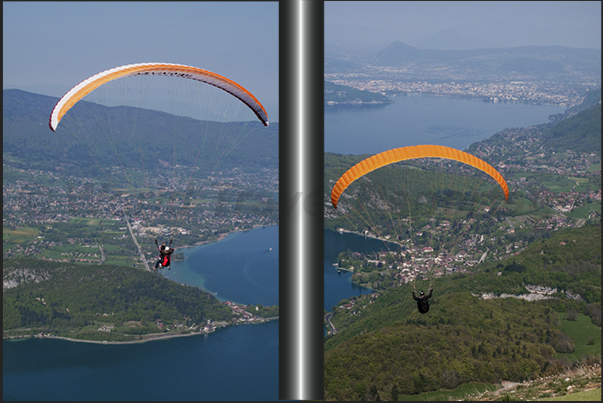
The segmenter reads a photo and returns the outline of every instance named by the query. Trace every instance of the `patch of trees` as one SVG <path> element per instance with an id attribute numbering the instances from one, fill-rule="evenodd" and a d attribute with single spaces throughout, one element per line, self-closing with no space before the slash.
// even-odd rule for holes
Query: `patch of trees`
<path id="1" fill-rule="evenodd" d="M 251 314 L 265 318 L 278 317 L 279 315 L 279 308 L 277 305 L 269 306 L 264 306 L 260 304 L 256 305 L 247 305 L 246 311 L 251 313 Z"/>
<path id="2" fill-rule="evenodd" d="M 369 91 L 356 89 L 348 86 L 340 85 L 325 81 L 324 84 L 324 103 L 333 102 L 342 104 L 351 103 L 377 103 L 381 104 L 386 103 L 390 103 L 394 102 L 382 94 Z"/>
<path id="3" fill-rule="evenodd" d="M 139 321 L 145 323 L 153 323 L 160 318 L 165 324 L 180 323 L 188 325 L 205 323 L 207 319 L 218 320 L 231 320 L 232 311 L 213 296 L 194 287 L 180 285 L 157 274 L 130 268 L 104 265 L 98 266 L 88 266 L 44 261 L 25 258 L 16 258 L 4 260 L 4 276 L 26 270 L 33 274 L 34 280 L 22 282 L 19 286 L 4 290 L 3 295 L 3 330 L 26 328 L 39 328 L 51 331 L 77 330 L 99 321 L 110 321 L 119 326 L 126 321 Z M 144 333 L 159 329 L 144 327 L 137 332 Z"/>
<path id="4" fill-rule="evenodd" d="M 601 106 L 600 103 L 565 120 L 549 128 L 543 132 L 543 144 L 547 147 L 557 150 L 559 152 L 564 152 L 567 150 L 572 150 L 578 152 L 601 152 Z"/>
<path id="5" fill-rule="evenodd" d="M 393 325 L 359 335 L 325 352 L 325 400 L 374 400 L 378 393 L 381 400 L 391 400 L 394 394 L 414 394 L 442 388 L 451 389 L 465 382 L 497 382 L 501 380 L 521 381 L 534 376 L 547 374 L 547 370 L 553 371 L 556 352 L 572 350 L 571 338 L 562 333 L 558 316 L 551 307 L 551 302 L 533 303 L 515 299 L 480 300 L 467 293 L 457 293 L 452 295 L 442 296 L 428 315 L 421 315 L 415 310 L 399 320 Z"/>

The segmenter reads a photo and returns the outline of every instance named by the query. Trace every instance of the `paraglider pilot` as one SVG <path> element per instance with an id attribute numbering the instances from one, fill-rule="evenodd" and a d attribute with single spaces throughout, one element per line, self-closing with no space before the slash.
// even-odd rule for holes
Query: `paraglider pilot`
<path id="1" fill-rule="evenodd" d="M 168 270 L 171 270 L 170 265 L 170 259 L 171 261 L 170 255 L 176 250 L 170 247 L 172 243 L 172 239 L 170 239 L 169 246 L 165 246 L 165 242 L 159 247 L 157 239 L 154 240 L 157 246 L 158 250 L 160 254 L 159 259 L 155 265 L 155 270 L 158 270 L 159 267 L 163 268 L 168 267 Z"/>
<path id="2" fill-rule="evenodd" d="M 413 298 L 417 301 L 418 307 L 419 312 L 423 314 L 428 312 L 429 310 L 429 305 L 427 300 L 432 296 L 433 291 L 430 287 L 429 292 L 428 296 L 422 291 L 420 291 L 420 294 L 418 298 L 416 295 L 414 290 L 413 293 Z"/>

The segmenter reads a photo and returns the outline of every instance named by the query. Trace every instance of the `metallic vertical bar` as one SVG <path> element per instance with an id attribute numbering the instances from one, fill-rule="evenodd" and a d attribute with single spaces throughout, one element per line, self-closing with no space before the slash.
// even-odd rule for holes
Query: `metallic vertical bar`
<path id="1" fill-rule="evenodd" d="M 324 72 L 323 63 L 324 11 L 323 0 L 292 0 L 279 3 L 279 49 L 281 61 L 279 89 L 280 97 L 280 113 L 279 161 L 280 165 L 279 196 L 280 203 L 279 234 L 279 304 L 280 308 L 279 331 L 279 398 L 283 400 L 322 400 L 324 392 L 323 335 L 324 286 L 323 281 L 323 186 L 324 166 L 323 161 L 324 139 L 323 92 Z"/>

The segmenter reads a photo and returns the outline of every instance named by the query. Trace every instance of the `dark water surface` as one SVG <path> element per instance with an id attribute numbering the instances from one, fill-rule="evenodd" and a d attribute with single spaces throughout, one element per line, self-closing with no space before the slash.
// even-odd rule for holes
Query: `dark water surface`
<path id="1" fill-rule="evenodd" d="M 136 401 L 255 400 L 278 400 L 278 321 L 263 324 L 224 328 L 206 336 L 200 335 L 128 345 L 107 345 L 47 339 L 30 339 L 19 341 L 3 341 L 3 400 L 54 401 L 118 401 L 129 400 Z"/>

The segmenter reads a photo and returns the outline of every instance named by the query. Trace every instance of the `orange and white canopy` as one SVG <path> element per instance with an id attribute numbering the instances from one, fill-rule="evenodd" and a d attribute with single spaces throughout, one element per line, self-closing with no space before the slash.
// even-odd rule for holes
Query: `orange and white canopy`
<path id="1" fill-rule="evenodd" d="M 250 108 L 265 126 L 269 124 L 266 110 L 253 94 L 237 83 L 218 74 L 199 68 L 179 64 L 161 63 L 140 63 L 118 67 L 101 72 L 83 81 L 74 87 L 63 96 L 55 106 L 50 116 L 49 125 L 51 130 L 55 131 L 62 118 L 71 107 L 93 90 L 110 81 L 124 77 L 140 75 L 159 75 L 185 78 L 203 82 L 216 87 L 238 98 Z"/>

